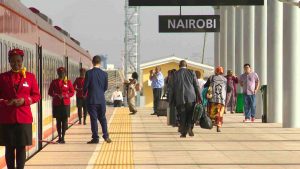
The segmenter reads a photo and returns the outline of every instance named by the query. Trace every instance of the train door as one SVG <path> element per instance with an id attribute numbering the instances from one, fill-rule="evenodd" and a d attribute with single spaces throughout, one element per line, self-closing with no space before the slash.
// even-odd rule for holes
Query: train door
<path id="1" fill-rule="evenodd" d="M 41 140 L 43 140 L 43 112 L 42 114 L 43 110 L 42 102 L 43 98 L 43 65 L 42 50 L 42 46 L 36 45 L 36 49 L 37 49 L 36 53 L 37 57 L 35 58 L 37 59 L 36 61 L 37 65 L 36 63 L 37 69 L 36 67 L 37 72 L 37 76 L 39 89 L 40 90 L 41 98 L 39 102 L 38 103 L 38 141 L 39 139 L 38 145 L 38 149 L 41 150 L 43 145 L 42 144 Z"/>

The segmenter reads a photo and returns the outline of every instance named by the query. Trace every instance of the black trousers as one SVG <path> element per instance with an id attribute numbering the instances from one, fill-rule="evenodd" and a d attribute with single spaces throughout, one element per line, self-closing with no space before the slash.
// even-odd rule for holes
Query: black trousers
<path id="1" fill-rule="evenodd" d="M 78 117 L 80 122 L 81 122 L 82 116 L 83 113 L 84 123 L 86 121 L 87 113 L 87 106 L 78 106 Z"/>
<path id="2" fill-rule="evenodd" d="M 180 115 L 180 128 L 181 134 L 186 135 L 188 131 L 188 129 L 193 129 L 193 122 L 192 120 L 194 107 L 195 103 L 185 103 L 184 105 L 176 106 L 176 108 L 178 112 Z"/>
<path id="3" fill-rule="evenodd" d="M 157 113 L 157 110 L 158 104 L 161 98 L 162 92 L 162 88 L 153 88 L 153 107 L 154 113 Z"/>
<path id="4" fill-rule="evenodd" d="M 120 100 L 114 100 L 114 104 L 113 102 L 114 106 L 115 107 L 121 107 L 122 105 L 122 101 Z"/>
<path id="5" fill-rule="evenodd" d="M 17 169 L 24 169 L 26 158 L 26 151 L 25 146 L 16 147 L 10 146 L 6 146 L 5 149 L 5 157 L 8 169 L 15 169 L 15 159 L 16 159 Z M 16 158 L 15 156 L 15 150 L 16 152 Z"/>
<path id="6" fill-rule="evenodd" d="M 60 117 L 56 118 L 56 123 L 58 135 L 59 139 L 64 140 L 64 138 L 66 131 L 68 127 L 68 117 Z"/>

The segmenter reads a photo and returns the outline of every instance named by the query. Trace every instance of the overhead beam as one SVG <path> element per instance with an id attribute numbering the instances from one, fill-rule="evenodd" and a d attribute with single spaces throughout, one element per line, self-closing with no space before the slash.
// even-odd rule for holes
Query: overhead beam
<path id="1" fill-rule="evenodd" d="M 253 5 L 264 5 L 264 0 L 129 0 L 129 6 L 234 6 Z"/>

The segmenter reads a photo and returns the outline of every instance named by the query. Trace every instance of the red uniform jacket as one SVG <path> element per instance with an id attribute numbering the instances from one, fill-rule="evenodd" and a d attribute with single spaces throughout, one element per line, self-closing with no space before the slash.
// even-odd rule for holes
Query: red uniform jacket
<path id="1" fill-rule="evenodd" d="M 70 99 L 74 94 L 74 89 L 71 81 L 69 79 L 66 84 L 65 84 L 63 80 L 59 79 L 56 79 L 51 82 L 50 87 L 48 91 L 48 93 L 52 98 L 53 96 L 53 100 L 52 104 L 55 106 L 64 105 L 70 105 Z M 64 99 L 60 99 L 59 95 L 60 96 L 64 97 L 62 98 Z"/>
<path id="2" fill-rule="evenodd" d="M 38 88 L 37 81 L 33 73 L 26 72 L 26 78 L 22 77 L 21 78 L 17 91 L 14 87 L 14 82 L 12 77 L 14 73 L 10 71 L 0 74 L 0 124 L 13 124 L 17 123 L 22 124 L 28 124 L 32 123 L 33 120 L 30 105 L 35 103 L 39 101 L 40 97 L 39 89 Z M 14 106 L 8 106 L 5 104 L 5 100 L 8 101 L 12 99 L 16 99 L 18 98 L 24 98 L 25 102 L 22 106 L 18 107 Z"/>
<path id="3" fill-rule="evenodd" d="M 76 79 L 73 85 L 73 86 L 76 91 L 76 96 L 79 98 L 83 98 L 84 96 L 83 90 L 84 84 L 84 78 L 80 77 L 76 78 Z"/>

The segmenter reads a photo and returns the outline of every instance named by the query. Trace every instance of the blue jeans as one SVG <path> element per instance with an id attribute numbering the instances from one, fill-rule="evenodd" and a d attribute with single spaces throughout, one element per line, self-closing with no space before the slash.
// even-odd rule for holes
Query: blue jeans
<path id="1" fill-rule="evenodd" d="M 254 95 L 246 95 L 245 93 L 244 98 L 244 105 L 245 119 L 250 119 L 251 117 L 253 118 L 255 117 L 256 109 L 256 96 Z"/>
<path id="2" fill-rule="evenodd" d="M 102 105 L 100 104 L 98 105 L 88 105 L 88 110 L 90 117 L 91 122 L 92 138 L 95 139 L 99 139 L 98 130 L 98 119 L 100 123 L 101 124 L 103 136 L 101 136 L 105 139 L 109 138 L 108 130 L 107 125 L 107 121 L 105 113 L 102 108 Z"/>

